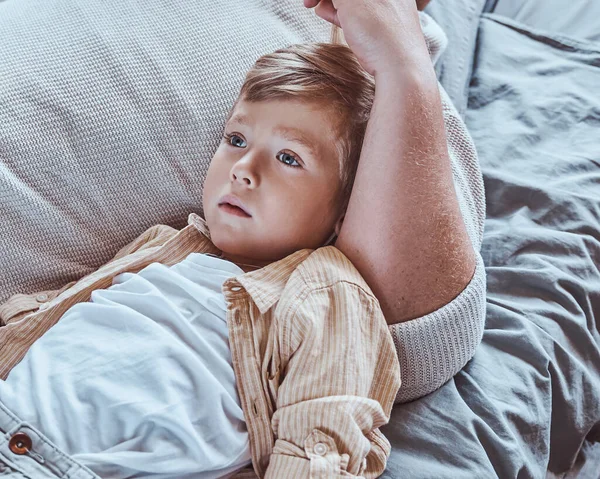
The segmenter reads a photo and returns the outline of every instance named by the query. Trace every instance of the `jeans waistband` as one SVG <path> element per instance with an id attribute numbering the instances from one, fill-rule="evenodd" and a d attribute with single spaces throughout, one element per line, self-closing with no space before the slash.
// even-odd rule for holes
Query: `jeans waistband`
<path id="1" fill-rule="evenodd" d="M 31 425 L 19 419 L 5 404 L 0 401 L 0 463 L 15 471 L 15 476 L 30 479 L 101 479 L 97 475 L 62 451 L 40 432 Z M 31 449 L 15 448 L 15 434 L 25 434 L 31 441 Z M 21 450 L 24 454 L 18 454 Z"/>

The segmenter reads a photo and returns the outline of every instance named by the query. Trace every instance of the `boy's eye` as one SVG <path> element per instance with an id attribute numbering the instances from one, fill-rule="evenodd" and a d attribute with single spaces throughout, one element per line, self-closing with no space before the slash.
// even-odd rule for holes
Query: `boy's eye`
<path id="1" fill-rule="evenodd" d="M 242 147 L 243 147 L 243 145 L 232 143 L 232 138 L 235 142 L 236 138 L 238 140 L 244 141 L 237 135 L 233 134 L 224 134 L 224 138 L 226 139 L 228 143 L 232 144 L 233 146 Z"/>
<path id="2" fill-rule="evenodd" d="M 281 154 L 281 159 L 280 161 L 286 165 L 293 167 L 299 167 L 301 166 L 298 162 L 295 156 L 292 155 L 288 153 L 282 152 L 281 152 L 276 155 L 278 158 Z"/>
<path id="3" fill-rule="evenodd" d="M 276 156 L 282 163 L 288 166 L 296 168 L 297 167 L 301 167 L 297 157 L 289 153 L 283 152 L 279 152 Z M 223 137 L 227 142 L 227 143 L 240 148 L 242 148 L 246 145 L 243 145 L 244 141 L 242 138 L 235 134 L 230 134 L 224 133 Z M 279 159 L 281 154 L 281 159 Z"/>

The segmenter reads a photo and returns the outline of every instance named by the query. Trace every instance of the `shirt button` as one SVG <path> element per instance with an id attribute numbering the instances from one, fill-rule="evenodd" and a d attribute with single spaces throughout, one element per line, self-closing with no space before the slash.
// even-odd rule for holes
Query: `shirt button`
<path id="1" fill-rule="evenodd" d="M 39 306 L 39 309 L 43 310 L 49 307 L 49 304 L 48 303 L 44 303 Z"/>
<path id="2" fill-rule="evenodd" d="M 44 302 L 48 300 L 48 295 L 46 294 L 41 294 L 37 296 L 36 299 L 39 302 Z"/>
<path id="3" fill-rule="evenodd" d="M 314 450 L 316 454 L 321 456 L 325 455 L 327 451 L 327 447 L 325 444 L 321 443 L 317 443 L 314 447 Z"/>
<path id="4" fill-rule="evenodd" d="M 27 453 L 32 447 L 32 441 L 30 437 L 26 434 L 22 432 L 18 432 L 12 436 L 9 442 L 9 449 L 15 454 L 19 455 L 23 455 Z"/>

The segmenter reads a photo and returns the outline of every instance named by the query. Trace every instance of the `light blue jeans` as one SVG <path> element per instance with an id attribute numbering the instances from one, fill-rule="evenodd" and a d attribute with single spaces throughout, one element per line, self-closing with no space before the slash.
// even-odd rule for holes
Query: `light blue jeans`
<path id="1" fill-rule="evenodd" d="M 7 477 L 18 479 L 99 479 L 101 478 L 60 450 L 41 433 L 27 423 L 21 420 L 7 408 L 5 404 L 0 401 L 0 478 Z M 30 440 L 31 448 L 27 447 Z"/>

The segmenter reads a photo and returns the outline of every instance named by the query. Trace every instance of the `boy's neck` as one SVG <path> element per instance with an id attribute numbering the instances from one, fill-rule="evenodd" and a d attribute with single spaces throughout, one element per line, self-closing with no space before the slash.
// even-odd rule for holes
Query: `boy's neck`
<path id="1" fill-rule="evenodd" d="M 221 253 L 220 257 L 235 264 L 241 268 L 245 273 L 257 270 L 271 263 L 267 261 L 262 261 L 228 255 L 224 253 Z"/>

